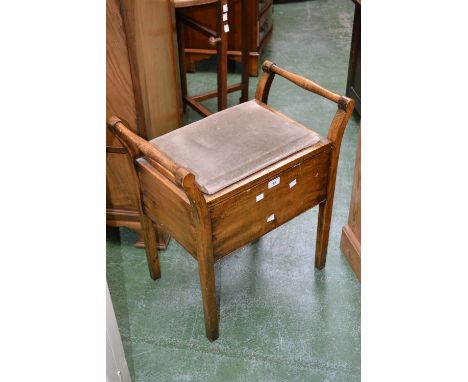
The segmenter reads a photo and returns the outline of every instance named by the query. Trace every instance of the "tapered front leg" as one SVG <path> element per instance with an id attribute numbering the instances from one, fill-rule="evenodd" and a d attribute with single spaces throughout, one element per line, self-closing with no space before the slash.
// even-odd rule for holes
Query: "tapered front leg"
<path id="1" fill-rule="evenodd" d="M 153 225 L 152 221 L 145 215 L 141 214 L 140 219 L 144 240 L 145 248 L 150 275 L 153 280 L 159 279 L 161 276 L 157 245 L 158 242 L 156 229 Z"/>
<path id="2" fill-rule="evenodd" d="M 212 251 L 209 250 L 211 242 L 198 252 L 198 263 L 200 284 L 202 295 L 204 315 L 205 327 L 206 335 L 209 340 L 213 341 L 217 339 L 219 335 L 219 310 L 216 297 L 215 274 L 214 260 Z"/>
<path id="3" fill-rule="evenodd" d="M 332 213 L 333 203 L 333 198 L 330 198 L 319 204 L 318 224 L 317 231 L 316 247 L 315 260 L 315 267 L 318 269 L 323 269 L 326 263 L 326 259 L 329 237 L 330 226 Z"/>
<path id="4" fill-rule="evenodd" d="M 193 213 L 194 224 L 196 228 L 196 255 L 198 263 L 199 274 L 203 305 L 206 335 L 209 340 L 213 341 L 217 339 L 219 335 L 219 312 L 216 295 L 215 275 L 211 221 L 205 198 L 195 182 L 195 176 L 185 170 L 180 170 L 176 177 L 186 192 L 191 204 Z"/>

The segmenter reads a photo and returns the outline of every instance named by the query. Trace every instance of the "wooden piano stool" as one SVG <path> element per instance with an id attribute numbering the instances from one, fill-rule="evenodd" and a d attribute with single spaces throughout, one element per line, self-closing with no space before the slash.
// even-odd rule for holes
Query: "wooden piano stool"
<path id="1" fill-rule="evenodd" d="M 157 247 L 157 238 L 153 225 L 156 221 L 197 260 L 204 312 L 206 335 L 211 342 L 219 337 L 219 313 L 215 285 L 215 262 L 227 255 L 255 240 L 314 206 L 319 206 L 317 237 L 315 253 L 315 265 L 319 270 L 325 266 L 338 160 L 343 133 L 354 108 L 354 100 L 334 93 L 303 77 L 283 69 L 267 60 L 262 67 L 263 73 L 257 87 L 255 99 L 227 109 L 148 142 L 127 128 L 118 117 L 110 117 L 109 124 L 128 152 L 134 169 L 134 185 L 138 191 L 141 222 L 144 232 L 145 245 L 151 278 L 157 279 L 161 276 Z M 280 75 L 300 87 L 337 103 L 337 109 L 325 138 L 267 105 L 269 91 L 275 75 Z"/>

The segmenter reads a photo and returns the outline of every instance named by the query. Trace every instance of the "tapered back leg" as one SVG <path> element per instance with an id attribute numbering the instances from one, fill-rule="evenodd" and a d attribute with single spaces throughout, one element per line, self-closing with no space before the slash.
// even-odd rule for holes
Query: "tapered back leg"
<path id="1" fill-rule="evenodd" d="M 153 280 L 159 279 L 161 276 L 160 265 L 157 246 L 158 241 L 156 228 L 154 226 L 151 220 L 145 215 L 141 214 L 140 218 L 145 246 L 145 248 L 150 275 Z"/>

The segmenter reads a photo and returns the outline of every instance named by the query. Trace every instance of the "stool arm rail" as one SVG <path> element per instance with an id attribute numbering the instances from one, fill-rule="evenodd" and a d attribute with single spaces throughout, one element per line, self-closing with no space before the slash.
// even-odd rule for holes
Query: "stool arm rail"
<path id="1" fill-rule="evenodd" d="M 287 79 L 303 89 L 310 91 L 314 93 L 322 96 L 336 103 L 338 103 L 341 97 L 339 94 L 334 93 L 305 77 L 296 74 L 289 71 L 278 66 L 274 63 L 266 59 L 262 66 L 263 72 L 269 74 L 277 74 Z"/>
<path id="2" fill-rule="evenodd" d="M 164 170 L 159 172 L 172 182 L 182 188 L 183 188 L 183 178 L 190 172 L 184 168 L 179 166 L 164 154 L 144 139 L 139 136 L 127 127 L 125 125 L 119 117 L 113 116 L 108 119 L 108 124 L 111 130 L 119 140 L 127 151 L 131 158 L 133 163 L 133 168 L 135 165 L 135 160 L 142 156 L 154 163 Z"/>
<path id="3" fill-rule="evenodd" d="M 300 87 L 330 100 L 336 103 L 340 112 L 337 112 L 330 126 L 328 134 L 329 139 L 336 143 L 340 140 L 347 122 L 354 108 L 354 100 L 344 96 L 335 93 L 323 87 L 309 79 L 286 70 L 278 66 L 267 59 L 262 65 L 263 73 L 258 83 L 255 98 L 260 101 L 266 104 L 268 103 L 268 98 L 271 85 L 276 74 L 290 81 Z"/>

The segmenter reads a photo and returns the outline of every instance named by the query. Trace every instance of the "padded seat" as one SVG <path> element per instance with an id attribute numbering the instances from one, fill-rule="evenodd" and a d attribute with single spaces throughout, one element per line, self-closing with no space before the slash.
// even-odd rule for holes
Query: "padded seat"
<path id="1" fill-rule="evenodd" d="M 301 150 L 314 145 L 320 141 L 320 136 L 316 133 L 267 108 L 257 100 L 252 100 L 211 115 L 203 119 L 156 138 L 150 141 L 152 145 L 165 154 L 175 163 L 179 166 L 187 169 L 196 176 L 196 181 L 202 192 L 210 195 Z"/>

